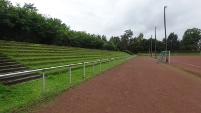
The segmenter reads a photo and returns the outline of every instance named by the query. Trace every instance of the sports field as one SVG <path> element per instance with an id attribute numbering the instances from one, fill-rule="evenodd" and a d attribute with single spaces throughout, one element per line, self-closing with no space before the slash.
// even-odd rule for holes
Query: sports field
<path id="1" fill-rule="evenodd" d="M 201 109 L 201 80 L 190 73 L 175 67 L 176 63 L 170 65 L 162 63 L 158 64 L 155 59 L 150 58 L 146 57 L 137 57 L 130 60 L 125 63 L 97 76 L 81 85 L 69 90 L 65 92 L 55 99 L 55 101 L 49 104 L 45 107 L 35 111 L 39 113 L 108 113 L 172 113 L 200 113 Z M 171 59 L 174 61 L 182 62 L 181 58 L 176 57 Z M 187 63 L 191 63 L 189 59 Z M 200 59 L 200 57 L 197 58 Z"/>
<path id="2" fill-rule="evenodd" d="M 198 76 L 201 77 L 201 56 L 175 56 L 171 57 L 171 65 L 172 65 L 182 70 Z"/>

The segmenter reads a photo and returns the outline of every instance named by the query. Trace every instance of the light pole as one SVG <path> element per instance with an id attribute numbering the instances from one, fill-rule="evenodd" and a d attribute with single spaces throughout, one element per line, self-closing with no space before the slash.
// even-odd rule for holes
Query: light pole
<path id="1" fill-rule="evenodd" d="M 151 58 L 152 56 L 152 34 L 151 36 Z"/>
<path id="2" fill-rule="evenodd" d="M 149 58 L 151 56 L 150 51 L 150 46 L 151 46 L 149 42 Z"/>
<path id="3" fill-rule="evenodd" d="M 166 53 L 166 62 L 168 62 L 167 55 L 167 42 L 166 29 L 166 19 L 165 10 L 167 7 L 168 6 L 164 6 L 164 22 L 165 34 L 165 42 L 166 48 L 165 46 L 166 50 L 165 49 Z"/>
<path id="4" fill-rule="evenodd" d="M 155 60 L 157 58 L 156 55 L 156 28 L 158 27 L 155 27 Z"/>
<path id="5" fill-rule="evenodd" d="M 197 44 L 198 47 L 200 51 L 200 56 L 201 54 L 201 39 L 200 39 Z"/>

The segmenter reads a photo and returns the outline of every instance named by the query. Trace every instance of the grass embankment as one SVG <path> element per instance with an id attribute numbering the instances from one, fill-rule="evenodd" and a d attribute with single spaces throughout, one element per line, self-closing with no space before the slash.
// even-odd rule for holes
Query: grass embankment
<path id="1" fill-rule="evenodd" d="M 27 107 L 31 107 L 34 105 L 44 101 L 48 98 L 51 98 L 63 91 L 67 90 L 69 88 L 74 85 L 76 85 L 89 78 L 100 73 L 100 66 L 98 63 L 94 68 L 94 73 L 92 67 L 87 64 L 86 67 L 86 78 L 83 78 L 83 68 L 79 69 L 75 66 L 72 69 L 72 84 L 69 84 L 69 76 L 68 67 L 64 68 L 49 70 L 51 71 L 45 71 L 46 75 L 55 75 L 53 76 L 46 76 L 46 92 L 47 93 L 43 94 L 42 89 L 42 79 L 35 80 L 25 83 L 9 86 L 0 85 L 0 113 L 16 111 L 25 106 Z M 54 66 L 63 65 L 74 63 L 111 58 L 124 56 L 128 56 L 128 54 L 121 52 L 90 49 L 76 48 L 70 47 L 52 46 L 36 44 L 13 42 L 4 41 L 0 40 L 0 53 L 24 65 L 30 69 L 34 69 L 43 68 Z M 124 61 L 120 60 L 115 63 L 114 62 L 110 62 L 106 64 L 103 63 L 101 68 L 103 72 L 104 71 L 117 65 Z"/>

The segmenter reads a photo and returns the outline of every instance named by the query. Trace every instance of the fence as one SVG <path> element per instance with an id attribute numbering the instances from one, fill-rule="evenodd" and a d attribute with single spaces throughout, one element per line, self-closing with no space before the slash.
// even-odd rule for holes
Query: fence
<path id="1" fill-rule="evenodd" d="M 115 64 L 117 60 L 122 60 L 122 62 L 134 57 L 135 56 L 126 56 L 122 57 L 114 58 L 99 60 L 87 62 L 78 63 L 74 64 L 65 65 L 53 67 L 38 69 L 26 71 L 13 73 L 5 74 L 4 75 L 0 75 L 0 77 L 13 76 L 18 75 L 16 74 L 21 74 L 35 72 L 41 72 L 42 70 L 42 90 L 44 94 L 46 91 L 45 73 L 46 70 L 50 70 L 60 68 L 68 67 L 69 69 L 69 84 L 73 83 L 72 82 L 72 67 L 74 66 L 83 65 L 83 78 L 86 78 L 87 74 L 86 76 L 86 65 L 89 64 L 91 64 L 88 66 L 92 66 L 92 70 L 94 75 L 95 70 L 94 66 L 96 65 L 100 65 L 100 72 L 102 72 L 102 68 L 103 66 L 101 65 L 105 64 L 105 70 L 106 68 L 109 64 L 110 63 L 114 64 L 113 65 Z"/>

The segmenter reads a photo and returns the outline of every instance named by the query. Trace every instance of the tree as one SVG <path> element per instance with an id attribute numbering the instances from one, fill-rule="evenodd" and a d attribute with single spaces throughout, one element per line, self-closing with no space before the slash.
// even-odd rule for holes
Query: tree
<path id="1" fill-rule="evenodd" d="M 196 46 L 197 42 L 201 39 L 201 29 L 195 28 L 191 28 L 193 29 L 187 29 L 184 34 L 182 40 L 182 48 L 186 50 L 194 50 L 198 47 Z"/>
<path id="2" fill-rule="evenodd" d="M 37 10 L 37 8 L 33 6 L 35 5 L 30 3 L 25 3 L 23 7 L 23 8 L 27 8 L 28 10 L 36 12 Z"/>
<path id="3" fill-rule="evenodd" d="M 139 42 L 143 40 L 144 34 L 142 33 L 140 33 L 137 38 L 138 43 Z"/>
<path id="4" fill-rule="evenodd" d="M 130 38 L 128 46 L 128 50 L 134 53 L 136 53 L 140 51 L 144 51 L 146 44 L 143 44 L 143 35 L 144 37 L 143 33 L 140 33 L 137 37 L 133 38 Z"/>
<path id="5" fill-rule="evenodd" d="M 113 42 L 117 50 L 120 50 L 120 46 L 121 40 L 119 36 L 112 36 L 109 41 Z"/>
<path id="6" fill-rule="evenodd" d="M 105 35 L 104 35 L 100 38 L 104 41 L 107 42 L 107 39 Z"/>
<path id="7" fill-rule="evenodd" d="M 105 49 L 110 50 L 116 50 L 116 48 L 115 44 L 111 41 L 110 41 L 105 45 Z"/>
<path id="8" fill-rule="evenodd" d="M 121 36 L 120 50 L 127 50 L 128 45 L 130 37 L 131 39 L 133 35 L 133 31 L 132 31 L 129 29 L 128 31 L 127 29 L 123 35 L 121 35 Z"/>
<path id="9" fill-rule="evenodd" d="M 175 35 L 173 31 L 171 34 L 170 32 L 170 36 L 169 34 L 167 41 L 167 46 L 168 50 L 172 51 L 173 50 L 178 50 L 179 48 L 180 43 L 178 39 L 178 35 L 176 33 Z"/>

